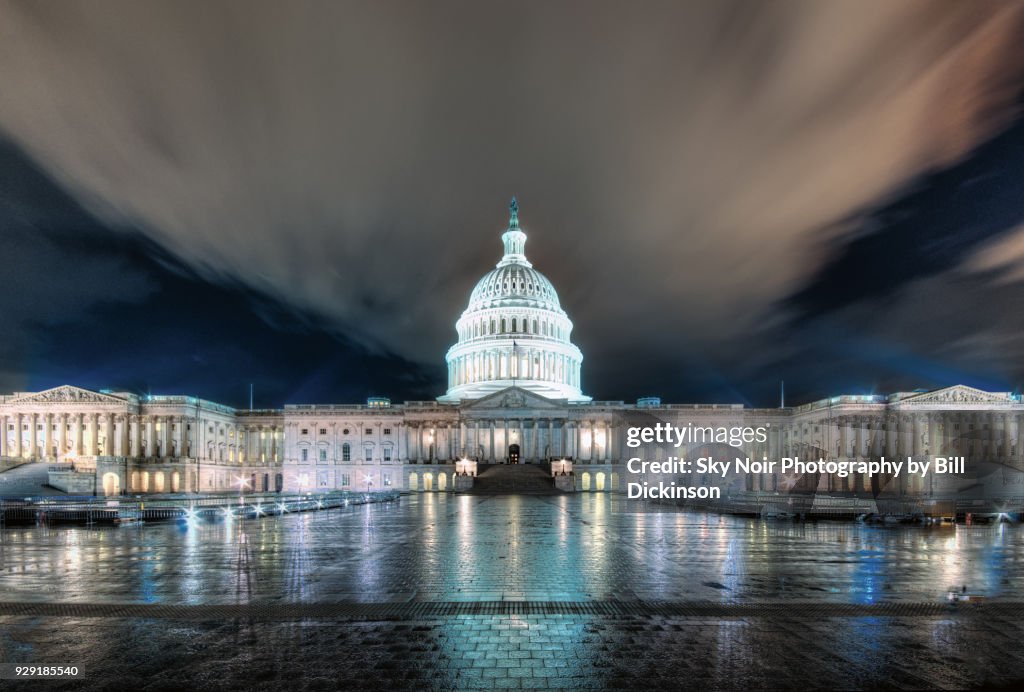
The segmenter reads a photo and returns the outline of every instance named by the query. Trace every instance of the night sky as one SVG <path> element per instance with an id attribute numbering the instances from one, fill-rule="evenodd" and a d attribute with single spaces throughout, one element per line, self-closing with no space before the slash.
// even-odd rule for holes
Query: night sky
<path id="1" fill-rule="evenodd" d="M 890 392 L 955 384 L 1020 392 L 1024 374 L 1024 3 L 899 2 L 509 3 L 0 2 L 0 392 L 72 385 L 194 395 L 243 406 L 254 383 L 256 405 L 359 402 L 369 395 L 428 400 L 445 391 L 444 351 L 455 339 L 454 325 L 476 281 L 499 260 L 509 197 L 518 195 L 529 260 L 555 283 L 584 355 L 583 390 L 594 398 L 624 400 L 655 394 L 668 401 L 777 405 L 779 381 L 786 380 L 787 404 L 840 393 Z"/>

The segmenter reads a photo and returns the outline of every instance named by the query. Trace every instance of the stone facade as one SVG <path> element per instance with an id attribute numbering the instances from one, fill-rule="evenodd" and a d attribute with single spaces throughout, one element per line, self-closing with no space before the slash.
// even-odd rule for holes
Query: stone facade
<path id="1" fill-rule="evenodd" d="M 515 386 L 459 405 L 417 401 L 395 406 L 380 400 L 361 405 L 297 405 L 268 410 L 237 409 L 188 396 L 141 396 L 120 392 L 96 392 L 64 385 L 47 391 L 0 396 L 0 455 L 8 465 L 20 459 L 72 465 L 78 472 L 95 473 L 97 494 L 233 491 L 241 484 L 256 491 L 397 490 L 453 490 L 456 460 L 467 458 L 483 463 L 572 461 L 577 490 L 617 490 L 624 461 L 638 452 L 626 446 L 627 428 L 658 423 L 718 427 L 764 427 L 769 431 L 765 443 L 644 448 L 644 455 L 782 457 L 847 460 L 955 455 L 1021 469 L 1024 446 L 1024 406 L 1018 396 L 957 386 L 930 392 L 899 393 L 889 396 L 840 396 L 792 408 L 758 409 L 734 405 L 693 405 L 553 400 Z M 853 477 L 817 478 L 813 489 L 838 493 L 870 491 L 870 480 Z M 792 480 L 774 473 L 737 479 L 739 490 L 787 491 Z M 908 477 L 899 492 L 913 494 L 932 492 L 919 478 Z"/>
<path id="2" fill-rule="evenodd" d="M 955 455 L 1016 470 L 1024 466 L 1024 405 L 1017 395 L 956 386 L 931 392 L 900 393 L 889 396 L 840 396 L 792 408 L 751 409 L 738 405 L 664 405 L 654 396 L 629 405 L 621 401 L 593 401 L 580 389 L 581 352 L 570 340 L 572 325 L 551 283 L 525 259 L 526 233 L 519 227 L 517 203 L 513 200 L 502 260 L 479 281 L 456 327 L 457 341 L 448 352 L 449 390 L 435 401 L 391 405 L 387 399 L 372 399 L 364 405 L 293 405 L 267 410 L 238 409 L 189 396 L 141 396 L 128 392 L 92 391 L 68 385 L 40 392 L 24 392 L 0 397 L 0 468 L 26 460 L 52 462 L 94 476 L 95 493 L 225 492 L 242 488 L 250 491 L 403 490 L 452 490 L 457 461 L 464 458 L 486 463 L 570 461 L 577 490 L 618 490 L 624 462 L 638 452 L 626 446 L 627 428 L 665 423 L 676 426 L 765 427 L 765 441 L 735 446 L 717 444 L 643 450 L 646 457 L 747 456 L 754 460 L 798 456 L 808 460 L 858 460 Z M 787 478 L 775 473 L 730 479 L 733 489 L 774 492 L 797 489 L 844 493 L 878 491 L 877 480 L 854 477 Z M 901 477 L 895 490 L 902 495 L 934 493 L 931 481 Z"/>

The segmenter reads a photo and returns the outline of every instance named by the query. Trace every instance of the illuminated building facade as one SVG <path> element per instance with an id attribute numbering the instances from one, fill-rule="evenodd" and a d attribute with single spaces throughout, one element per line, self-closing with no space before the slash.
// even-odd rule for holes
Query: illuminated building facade
<path id="1" fill-rule="evenodd" d="M 242 484 L 253 491 L 398 490 L 452 490 L 458 460 L 469 459 L 484 463 L 568 463 L 578 490 L 619 490 L 624 461 L 638 452 L 625 446 L 626 428 L 663 422 L 675 425 L 767 427 L 765 441 L 733 447 L 646 450 L 660 455 L 741 454 L 755 459 L 788 456 L 850 460 L 961 454 L 1014 468 L 1024 467 L 1024 405 L 1018 395 L 956 386 L 931 392 L 900 393 L 889 396 L 841 396 L 792 408 L 754 409 L 736 405 L 663 404 L 654 396 L 629 405 L 621 401 L 595 401 L 583 394 L 581 376 L 582 353 L 570 340 L 572 325 L 551 283 L 528 262 L 514 199 L 500 263 L 479 281 L 456 325 L 457 343 L 447 352 L 448 390 L 435 401 L 412 401 L 398 405 L 380 397 L 358 405 L 294 405 L 264 410 L 238 409 L 188 396 L 149 396 L 64 386 L 40 392 L 22 392 L 0 397 L 0 462 L 5 466 L 32 460 L 60 466 L 50 474 L 52 484 L 74 493 L 97 494 L 230 491 Z M 786 489 L 789 480 L 773 474 L 730 479 L 733 489 L 772 492 Z M 814 477 L 815 489 L 832 492 L 867 492 L 866 478 Z M 928 493 L 931 489 L 921 479 L 902 478 L 899 493 Z"/>

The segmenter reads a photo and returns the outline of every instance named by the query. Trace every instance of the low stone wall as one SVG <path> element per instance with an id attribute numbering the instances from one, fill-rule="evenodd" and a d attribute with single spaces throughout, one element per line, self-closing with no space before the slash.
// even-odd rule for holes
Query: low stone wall
<path id="1" fill-rule="evenodd" d="M 89 473 L 78 473 L 69 470 L 65 471 L 50 471 L 48 474 L 48 483 L 55 488 L 72 495 L 96 495 L 96 479 L 95 474 Z"/>
<path id="2" fill-rule="evenodd" d="M 29 462 L 27 460 L 15 457 L 0 457 L 0 472 L 6 471 Z"/>
<path id="3" fill-rule="evenodd" d="M 560 474 L 554 476 L 555 486 L 558 490 L 565 492 L 573 492 L 576 490 L 575 485 L 575 477 L 571 474 L 566 474 L 562 475 Z"/>

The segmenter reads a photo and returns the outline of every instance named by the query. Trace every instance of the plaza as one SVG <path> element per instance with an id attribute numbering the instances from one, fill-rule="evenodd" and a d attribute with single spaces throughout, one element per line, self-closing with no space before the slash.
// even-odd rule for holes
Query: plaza
<path id="1" fill-rule="evenodd" d="M 74 663 L 87 672 L 74 686 L 97 690 L 115 685 L 142 688 L 157 678 L 163 687 L 221 687 L 220 680 L 246 680 L 252 689 L 355 687 L 366 689 L 614 688 L 643 686 L 730 689 L 797 687 L 812 679 L 818 687 L 957 688 L 985 684 L 1009 686 L 1023 677 L 1024 589 L 1014 568 L 1024 557 L 1024 539 L 1018 526 L 889 528 L 827 522 L 801 524 L 695 514 L 622 514 L 607 494 L 478 496 L 428 493 L 405 496 L 400 502 L 226 524 L 155 525 L 126 529 L 7 528 L 0 543 L 0 660 Z M 982 607 L 946 605 L 945 591 L 963 586 L 987 599 Z"/>

